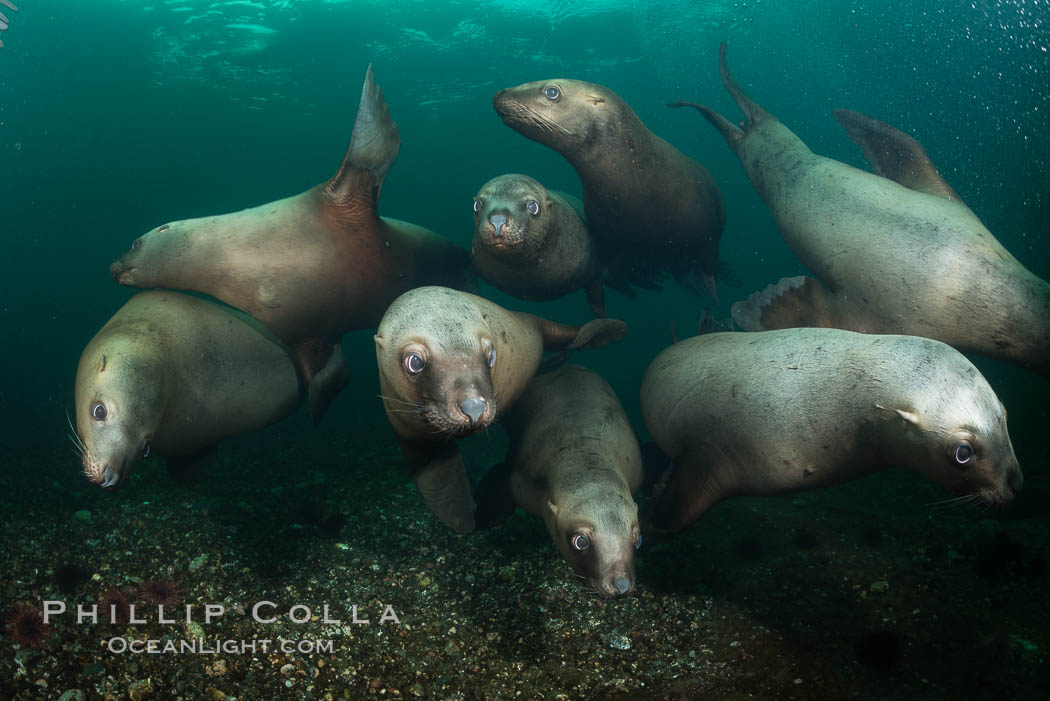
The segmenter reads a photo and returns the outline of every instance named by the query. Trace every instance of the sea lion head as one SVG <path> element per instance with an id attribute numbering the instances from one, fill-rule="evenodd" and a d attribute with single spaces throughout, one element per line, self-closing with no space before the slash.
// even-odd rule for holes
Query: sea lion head
<path id="1" fill-rule="evenodd" d="M 482 249 L 501 257 L 512 257 L 523 251 L 534 251 L 543 247 L 550 221 L 553 201 L 547 190 L 537 181 L 527 176 L 518 174 L 510 174 L 497 177 L 482 186 L 474 199 L 475 232 L 472 248 L 474 256 Z"/>
<path id="2" fill-rule="evenodd" d="M 975 501 L 990 505 L 1003 505 L 1011 501 L 1023 485 L 1022 473 L 1008 433 L 1006 410 L 985 378 L 962 354 L 938 342 L 921 338 L 920 342 L 937 354 L 938 358 L 927 357 L 931 362 L 920 362 L 916 369 L 928 368 L 918 380 L 912 382 L 909 401 L 902 406 L 882 407 L 904 439 L 920 457 L 918 471 L 964 501 Z"/>
<path id="3" fill-rule="evenodd" d="M 633 116 L 633 112 L 615 93 L 601 85 L 571 79 L 552 79 L 527 83 L 500 91 L 493 97 L 493 106 L 506 124 L 526 137 L 562 152 L 575 152 L 598 141 L 622 128 L 632 120 L 627 115 Z"/>
<path id="4" fill-rule="evenodd" d="M 105 488 L 116 488 L 127 478 L 134 463 L 150 454 L 152 440 L 164 413 L 164 374 L 154 359 L 136 347 L 133 340 L 119 335 L 108 335 L 101 339 L 97 337 L 85 350 L 78 367 L 75 392 L 76 442 L 81 455 L 84 473 L 91 482 Z"/>
<path id="5" fill-rule="evenodd" d="M 464 437 L 487 428 L 497 416 L 499 398 L 494 389 L 493 370 L 499 362 L 496 336 L 488 321 L 466 294 L 442 287 L 420 287 L 403 294 L 388 308 L 375 337 L 384 404 L 392 424 L 403 434 L 407 433 L 418 439 L 446 440 Z"/>
<path id="6" fill-rule="evenodd" d="M 195 289 L 204 262 L 215 264 L 214 257 L 224 254 L 226 242 L 259 228 L 251 209 L 229 214 L 174 221 L 159 226 L 135 239 L 128 250 L 110 266 L 109 271 L 114 280 L 122 285 L 143 288 L 154 287 Z"/>
<path id="7" fill-rule="evenodd" d="M 635 587 L 635 554 L 641 543 L 637 506 L 626 487 L 618 489 L 606 484 L 596 484 L 580 490 L 580 494 L 559 503 L 548 501 L 546 506 L 550 512 L 548 527 L 559 550 L 576 574 L 584 579 L 590 588 L 605 596 L 616 597 L 626 595 Z"/>

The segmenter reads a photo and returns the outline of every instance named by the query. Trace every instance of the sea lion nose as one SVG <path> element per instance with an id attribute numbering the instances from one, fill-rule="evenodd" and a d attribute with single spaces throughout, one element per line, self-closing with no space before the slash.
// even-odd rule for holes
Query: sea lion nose
<path id="1" fill-rule="evenodd" d="M 614 585 L 618 592 L 622 595 L 626 594 L 631 589 L 632 585 L 630 579 L 625 576 L 620 576 L 614 581 Z"/>
<path id="2" fill-rule="evenodd" d="M 470 418 L 471 426 L 476 426 L 478 422 L 485 410 L 486 406 L 485 400 L 480 397 L 471 397 L 461 402 L 460 407 L 461 411 Z"/>
<path id="3" fill-rule="evenodd" d="M 490 223 L 494 229 L 496 236 L 501 236 L 501 227 L 507 223 L 507 216 L 500 214 L 492 214 L 489 219 Z"/>
<path id="4" fill-rule="evenodd" d="M 1018 470 L 1011 476 L 1009 485 L 1012 491 L 1016 493 L 1022 490 L 1024 483 L 1023 474 Z"/>

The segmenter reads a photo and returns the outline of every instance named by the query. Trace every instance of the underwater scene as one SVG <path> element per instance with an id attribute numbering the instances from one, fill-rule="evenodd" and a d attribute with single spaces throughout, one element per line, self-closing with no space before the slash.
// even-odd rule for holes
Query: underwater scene
<path id="1" fill-rule="evenodd" d="M 1045 699 L 1050 692 L 1050 442 L 1050 4 L 1045 0 L 564 1 L 502 0 L 0 0 L 0 241 L 3 245 L 0 519 L 0 699 L 116 700 L 357 699 Z"/>

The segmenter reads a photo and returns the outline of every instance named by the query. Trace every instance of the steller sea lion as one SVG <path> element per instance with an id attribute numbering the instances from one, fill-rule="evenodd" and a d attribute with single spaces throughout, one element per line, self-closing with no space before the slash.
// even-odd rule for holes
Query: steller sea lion
<path id="1" fill-rule="evenodd" d="M 622 596 L 633 589 L 635 577 L 635 552 L 641 543 L 637 506 L 632 495 L 642 483 L 642 459 L 637 438 L 614 391 L 597 373 L 579 366 L 567 365 L 536 375 L 504 421 L 511 438 L 506 460 L 488 472 L 478 488 L 480 510 L 493 515 L 485 521 L 507 519 L 516 504 L 544 521 L 559 552 L 590 588 L 606 596 Z"/>
<path id="2" fill-rule="evenodd" d="M 537 370 L 544 350 L 565 350 L 600 347 L 619 340 L 626 335 L 626 326 L 621 320 L 597 319 L 580 326 L 563 325 L 529 314 L 509 311 L 481 297 L 447 288 L 428 286 L 408 291 L 392 303 L 381 321 L 375 339 L 383 404 L 418 490 L 431 510 L 449 527 L 461 533 L 473 531 L 475 507 L 456 440 L 483 430 L 515 402 Z"/>
<path id="3" fill-rule="evenodd" d="M 794 133 L 745 95 L 729 72 L 722 43 L 719 63 L 723 83 L 747 118 L 742 130 L 709 108 L 691 103 L 721 132 L 739 158 L 756 190 L 768 204 L 783 236 L 797 256 L 822 282 L 804 276 L 785 278 L 732 307 L 733 320 L 747 331 L 798 326 L 834 327 L 864 332 L 918 335 L 943 341 L 957 348 L 1018 363 L 1050 376 L 1050 285 L 1026 269 L 995 238 L 938 173 L 917 140 L 875 119 L 844 109 L 834 113 L 871 162 L 876 175 L 812 153 Z"/>
<path id="4" fill-rule="evenodd" d="M 566 194 L 549 191 L 534 179 L 519 173 L 498 176 L 481 187 L 474 200 L 475 230 L 471 251 L 474 267 L 485 281 L 507 293 L 525 300 L 554 300 L 583 287 L 591 310 L 598 318 L 605 315 L 604 294 L 597 248 L 582 218 L 582 202 Z"/>
<path id="5" fill-rule="evenodd" d="M 346 331 L 375 327 L 389 304 L 404 291 L 427 283 L 459 287 L 470 286 L 469 254 L 442 237 L 411 223 L 379 217 L 376 204 L 385 178 L 400 148 L 398 131 L 369 66 L 350 143 L 340 170 L 327 182 L 295 196 L 235 213 L 168 223 L 135 240 L 130 250 L 111 266 L 111 274 L 122 285 L 186 289 L 206 293 L 256 317 L 292 348 L 309 388 L 310 411 L 316 421 L 349 378 L 342 353 L 334 353 Z"/>
<path id="6" fill-rule="evenodd" d="M 134 463 L 152 452 L 167 459 L 170 467 L 184 467 L 204 459 L 221 439 L 264 427 L 294 412 L 303 395 L 299 374 L 286 346 L 250 316 L 207 300 L 169 291 L 148 291 L 133 296 L 97 333 L 82 353 L 77 371 L 75 393 L 76 437 L 86 477 L 104 488 L 116 487 L 126 479 Z"/>
<path id="7" fill-rule="evenodd" d="M 718 245 L 725 223 L 723 201 L 716 182 L 704 167 L 649 130 L 627 103 L 606 87 L 577 80 L 557 79 L 527 83 L 498 92 L 493 99 L 494 107 L 505 123 L 526 137 L 558 151 L 573 166 L 581 180 L 587 224 L 592 234 L 604 244 L 611 269 L 605 283 L 612 286 L 617 278 L 631 284 L 651 287 L 665 271 L 671 272 L 682 285 L 696 292 L 698 275 L 712 299 L 717 301 Z M 616 289 L 630 293 L 623 285 Z"/>
<path id="8" fill-rule="evenodd" d="M 988 382 L 962 354 L 939 341 L 913 336 L 864 334 L 834 329 L 795 328 L 757 333 L 717 333 L 689 338 L 662 351 L 647 370 L 640 389 L 643 420 L 656 443 L 672 460 L 650 514 L 654 526 L 663 531 L 685 528 L 719 500 L 736 495 L 767 495 L 813 489 L 848 481 L 893 466 L 911 468 L 964 500 L 995 504 L 1007 504 L 1022 484 L 1021 472 L 1007 431 L 1006 412 Z"/>

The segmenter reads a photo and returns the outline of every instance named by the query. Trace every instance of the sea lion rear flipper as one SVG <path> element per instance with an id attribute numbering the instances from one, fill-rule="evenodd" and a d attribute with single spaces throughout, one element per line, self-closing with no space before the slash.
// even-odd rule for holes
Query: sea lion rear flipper
<path id="1" fill-rule="evenodd" d="M 165 460 L 170 479 L 180 484 L 190 484 L 196 481 L 213 458 L 218 446 L 214 444 L 204 448 L 193 454 L 181 456 L 169 456 Z"/>
<path id="2" fill-rule="evenodd" d="M 471 533 L 475 528 L 475 505 L 465 467 L 457 444 L 453 441 L 446 443 L 417 443 L 399 440 L 402 451 L 418 491 L 431 511 L 447 526 L 458 533 Z"/>
<path id="3" fill-rule="evenodd" d="M 475 491 L 475 500 L 478 505 L 476 521 L 479 529 L 486 530 L 503 524 L 513 513 L 516 507 L 511 491 L 510 480 L 510 467 L 505 463 L 499 463 L 488 470 L 479 483 Z"/>
<path id="4" fill-rule="evenodd" d="M 959 196 L 941 176 L 921 145 L 916 139 L 890 125 L 853 110 L 840 109 L 834 111 L 835 118 L 842 124 L 850 138 L 860 147 L 876 174 L 894 181 L 907 188 L 946 199 L 962 202 Z"/>
<path id="5" fill-rule="evenodd" d="M 345 208 L 365 203 L 374 207 L 387 174 L 397 156 L 400 145 L 397 126 L 392 119 L 380 89 L 374 80 L 372 66 L 368 66 L 362 90 L 361 98 L 349 146 L 339 170 L 324 188 L 324 194 L 332 204 Z"/>
<path id="6" fill-rule="evenodd" d="M 599 318 L 604 318 L 606 314 L 606 310 L 604 292 L 604 288 L 601 279 L 594 279 L 585 288 L 586 299 L 591 310 L 594 315 Z"/>
<path id="7" fill-rule="evenodd" d="M 325 412 L 339 392 L 349 383 L 350 373 L 343 353 L 341 344 L 337 343 L 332 348 L 331 353 L 323 366 L 312 375 L 307 388 L 308 402 L 309 409 L 314 425 L 318 425 Z"/>
<path id="8" fill-rule="evenodd" d="M 526 312 L 515 312 L 516 316 L 523 321 L 534 326 L 542 335 L 544 351 L 576 350 L 586 348 L 599 348 L 617 342 L 627 336 L 628 328 L 624 321 L 616 319 L 601 318 L 593 320 L 581 326 L 573 326 L 556 322 Z"/>
<path id="9" fill-rule="evenodd" d="M 841 301 L 816 280 L 805 276 L 784 278 L 760 291 L 752 293 L 747 300 L 734 303 L 731 308 L 731 315 L 734 322 L 746 331 L 758 331 L 799 327 L 827 327 L 850 328 L 848 320 L 839 308 Z"/>
<path id="10" fill-rule="evenodd" d="M 718 501 L 719 497 L 716 493 L 704 490 L 704 479 L 692 461 L 679 458 L 670 461 L 646 506 L 643 516 L 643 533 L 668 533 L 682 530 L 699 518 L 708 508 Z"/>

